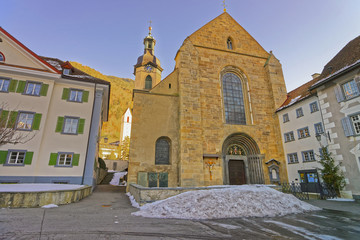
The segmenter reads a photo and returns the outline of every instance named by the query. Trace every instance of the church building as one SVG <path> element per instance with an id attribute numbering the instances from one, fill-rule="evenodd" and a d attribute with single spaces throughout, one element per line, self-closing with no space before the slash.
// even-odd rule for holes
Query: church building
<path id="1" fill-rule="evenodd" d="M 193 187 L 214 185 L 269 184 L 287 180 L 287 173 L 278 118 L 274 111 L 285 101 L 287 94 L 281 64 L 272 53 L 266 52 L 255 39 L 226 12 L 224 12 L 185 39 L 175 57 L 176 64 L 173 72 L 161 81 L 162 68 L 154 52 L 156 42 L 150 31 L 144 42 L 145 47 L 143 55 L 139 57 L 134 69 L 135 79 L 135 88 L 133 94 L 133 112 L 130 149 L 128 182 L 147 187 Z"/>

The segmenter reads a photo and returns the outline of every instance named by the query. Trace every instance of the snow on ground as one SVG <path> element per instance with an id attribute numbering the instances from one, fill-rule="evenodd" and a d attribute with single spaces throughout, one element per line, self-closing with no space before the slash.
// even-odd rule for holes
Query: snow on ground
<path id="1" fill-rule="evenodd" d="M 59 206 L 55 204 L 47 204 L 49 205 L 45 205 L 40 208 L 55 208 Z"/>
<path id="2" fill-rule="evenodd" d="M 300 213 L 322 209 L 301 201 L 292 195 L 283 193 L 263 185 L 242 185 L 228 188 L 220 189 L 200 190 L 187 192 L 159 201 L 142 206 L 139 211 L 131 214 L 138 216 L 157 218 L 201 219 L 231 218 L 248 217 L 267 217 L 282 216 L 287 214 Z"/>
<path id="3" fill-rule="evenodd" d="M 355 200 L 356 199 L 352 199 L 340 198 L 335 198 L 331 199 L 325 199 L 331 201 L 335 201 L 350 202 L 354 202 Z"/>
<path id="4" fill-rule="evenodd" d="M 112 179 L 109 184 L 112 185 L 119 185 L 120 179 L 124 177 L 126 174 L 127 176 L 127 172 L 115 172 Z"/>
<path id="5" fill-rule="evenodd" d="M 85 185 L 62 184 L 28 184 L 25 183 L 21 184 L 0 184 L 0 192 L 31 192 L 48 191 L 67 190 L 71 190 L 78 189 L 85 186 Z"/>
<path id="6" fill-rule="evenodd" d="M 128 196 L 132 206 L 136 208 L 140 208 L 139 204 L 138 204 L 134 198 L 130 193 L 131 192 L 127 192 L 126 195 Z"/>

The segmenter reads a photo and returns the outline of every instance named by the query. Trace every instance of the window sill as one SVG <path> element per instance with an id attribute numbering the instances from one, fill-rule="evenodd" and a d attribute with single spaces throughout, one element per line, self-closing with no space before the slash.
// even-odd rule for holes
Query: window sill
<path id="1" fill-rule="evenodd" d="M 299 136 L 298 140 L 299 140 L 307 138 L 311 137 L 309 136 L 311 135 L 304 137 L 300 138 Z"/>
<path id="2" fill-rule="evenodd" d="M 5 166 L 15 166 L 16 167 L 25 166 L 24 162 L 23 164 L 12 164 L 6 163 L 2 165 Z"/>
<path id="3" fill-rule="evenodd" d="M 288 161 L 288 164 L 298 164 L 300 162 L 295 162 L 289 163 Z"/>

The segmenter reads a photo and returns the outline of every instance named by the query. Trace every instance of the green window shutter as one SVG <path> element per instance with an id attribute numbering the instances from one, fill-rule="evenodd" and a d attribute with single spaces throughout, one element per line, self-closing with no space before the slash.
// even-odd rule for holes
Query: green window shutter
<path id="1" fill-rule="evenodd" d="M 36 114 L 35 114 L 34 118 L 33 125 L 32 129 L 35 130 L 39 130 L 41 120 L 42 116 L 43 115 L 38 113 Z"/>
<path id="2" fill-rule="evenodd" d="M 80 154 L 74 154 L 73 156 L 72 165 L 74 166 L 78 166 L 79 164 L 79 160 Z"/>
<path id="3" fill-rule="evenodd" d="M 19 112 L 13 111 L 12 112 L 11 110 L 10 115 L 9 121 L 7 127 L 10 128 L 14 128 L 15 126 L 18 113 Z"/>
<path id="4" fill-rule="evenodd" d="M 4 127 L 6 126 L 7 118 L 8 120 L 9 111 L 3 110 L 1 111 L 0 120 L 0 127 Z"/>
<path id="5" fill-rule="evenodd" d="M 8 156 L 8 151 L 0 151 L 0 164 L 4 164 L 6 162 L 7 154 Z"/>
<path id="6" fill-rule="evenodd" d="M 56 128 L 55 132 L 61 132 L 63 125 L 64 117 L 58 117 Z"/>
<path id="7" fill-rule="evenodd" d="M 82 102 L 88 102 L 89 92 L 90 91 L 83 91 L 82 100 Z"/>
<path id="8" fill-rule="evenodd" d="M 56 165 L 58 154 L 59 153 L 51 153 L 50 156 L 49 164 L 47 165 L 52 166 Z"/>
<path id="9" fill-rule="evenodd" d="M 18 81 L 19 80 L 11 80 L 9 86 L 9 92 L 15 92 Z"/>
<path id="10" fill-rule="evenodd" d="M 68 88 L 64 88 L 63 90 L 62 97 L 63 100 L 67 100 L 69 96 L 69 89 Z"/>
<path id="11" fill-rule="evenodd" d="M 84 131 L 85 119 L 79 119 L 78 132 L 79 134 L 83 134 Z"/>
<path id="12" fill-rule="evenodd" d="M 40 96 L 46 96 L 47 94 L 48 89 L 49 85 L 47 84 L 42 84 L 40 92 Z"/>
<path id="13" fill-rule="evenodd" d="M 26 85 L 26 81 L 19 81 L 16 92 L 19 93 L 23 93 Z"/>
<path id="14" fill-rule="evenodd" d="M 31 165 L 33 156 L 33 152 L 26 152 L 25 159 L 24 163 L 26 164 L 24 165 Z"/>
<path id="15" fill-rule="evenodd" d="M 159 187 L 168 187 L 168 173 L 166 172 L 162 173 L 159 173 Z"/>

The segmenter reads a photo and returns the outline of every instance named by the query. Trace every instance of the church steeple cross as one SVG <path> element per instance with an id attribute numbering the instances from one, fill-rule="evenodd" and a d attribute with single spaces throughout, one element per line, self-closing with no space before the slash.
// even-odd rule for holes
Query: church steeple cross
<path id="1" fill-rule="evenodd" d="M 151 36 L 151 32 L 152 28 L 151 23 L 152 25 L 152 21 L 150 19 L 149 24 L 149 36 Z"/>
<path id="2" fill-rule="evenodd" d="M 225 0 L 223 0 L 223 4 L 222 4 L 224 9 L 223 10 L 225 13 L 226 11 L 226 5 Z"/>

